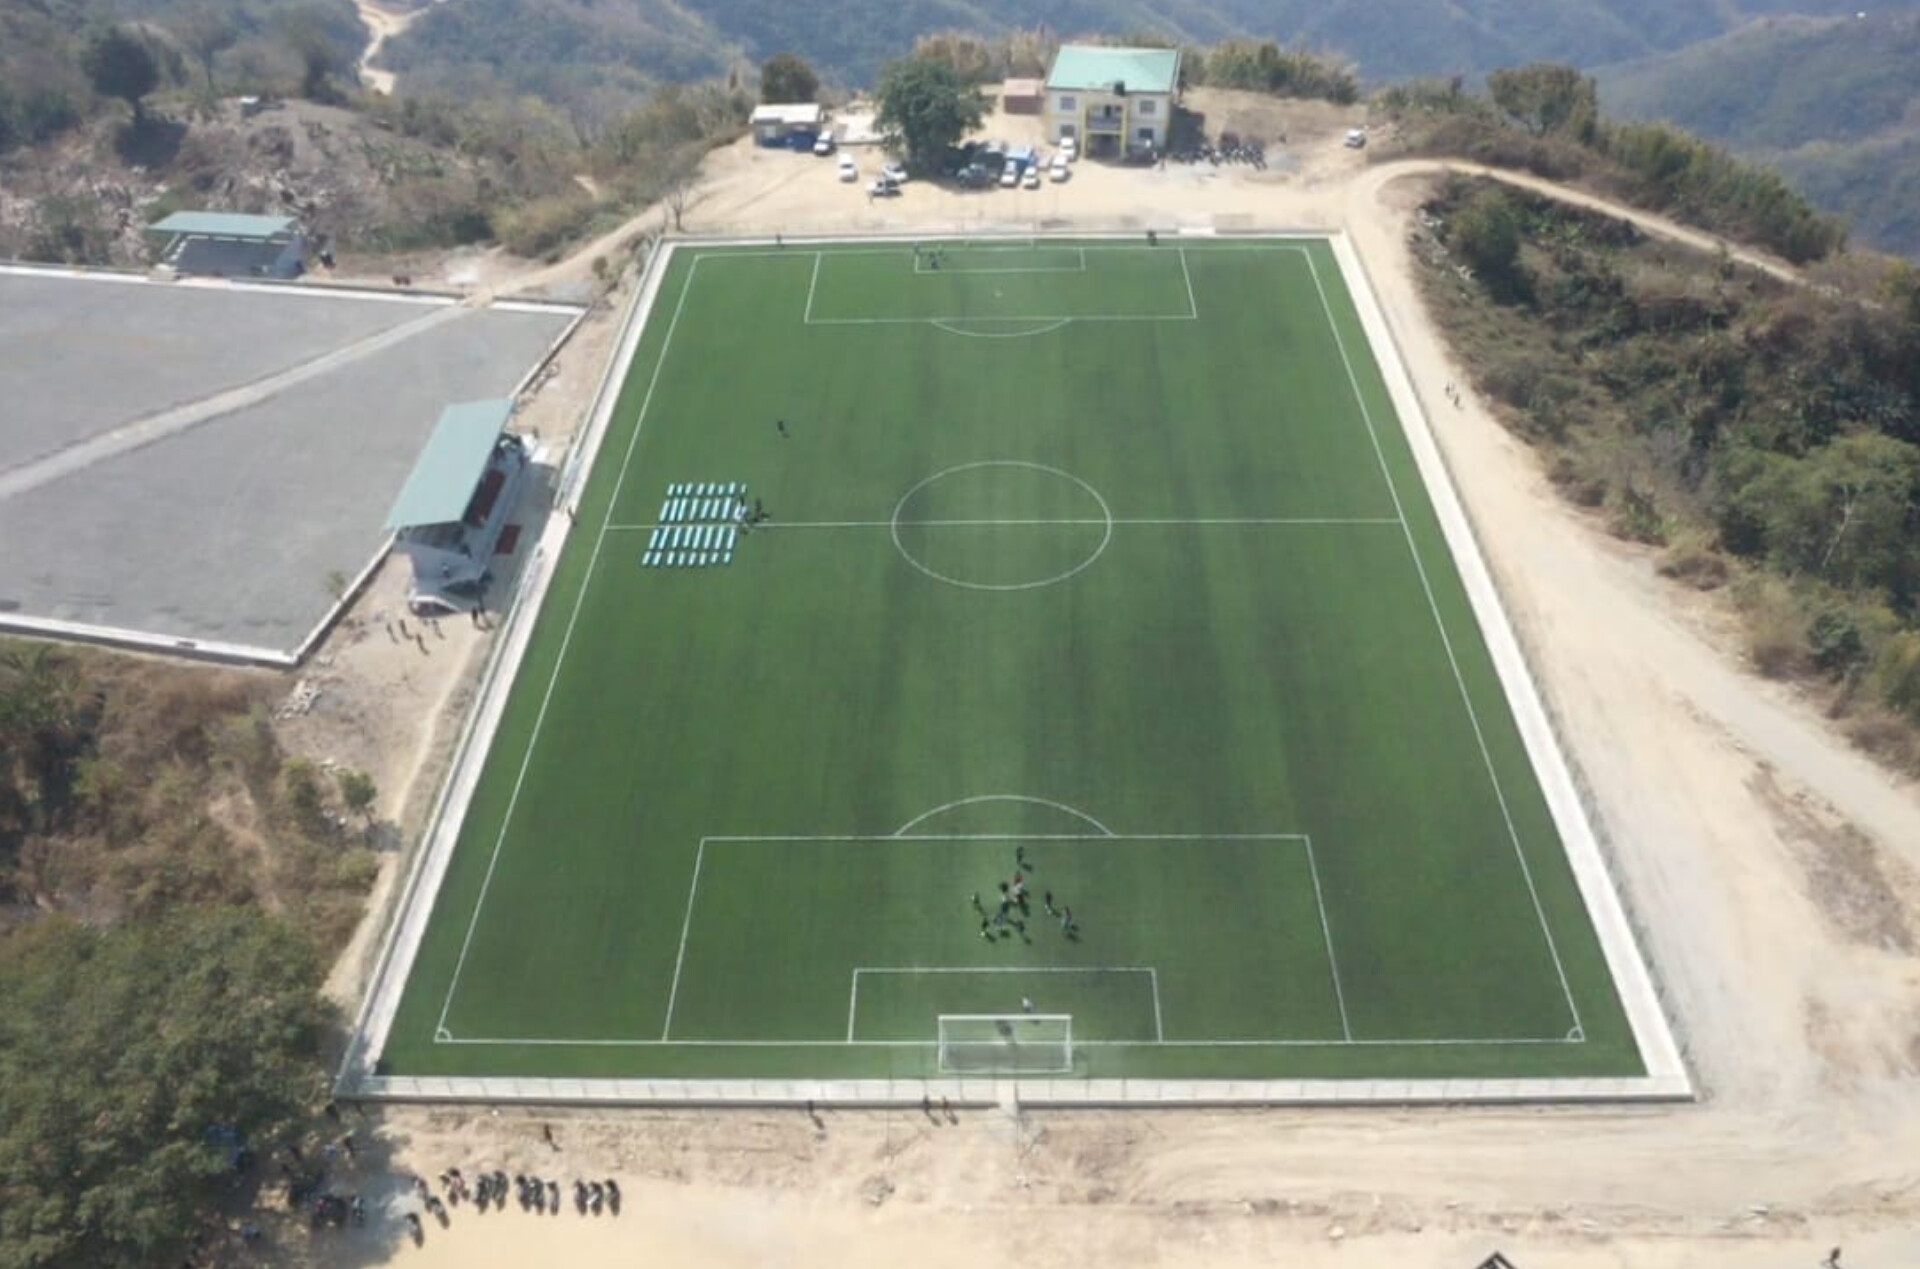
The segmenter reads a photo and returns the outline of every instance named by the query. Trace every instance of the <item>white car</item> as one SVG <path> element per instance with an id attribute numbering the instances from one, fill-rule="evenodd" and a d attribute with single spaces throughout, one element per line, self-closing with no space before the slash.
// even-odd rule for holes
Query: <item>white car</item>
<path id="1" fill-rule="evenodd" d="M 1023 189 L 1036 190 L 1041 187 L 1040 167 L 1036 164 L 1026 169 L 1022 182 Z"/>
<path id="2" fill-rule="evenodd" d="M 897 185 L 906 183 L 909 179 L 907 171 L 902 164 L 892 163 L 884 167 L 881 174 L 883 178 L 891 181 Z"/>
<path id="3" fill-rule="evenodd" d="M 813 147 L 813 153 L 817 156 L 827 156 L 832 154 L 836 147 L 833 135 L 829 132 L 822 132 L 817 137 Z"/>
<path id="4" fill-rule="evenodd" d="M 1353 128 L 1346 134 L 1345 145 L 1349 148 L 1363 148 L 1367 141 L 1367 134 L 1364 128 Z"/>
<path id="5" fill-rule="evenodd" d="M 1070 171 L 1068 158 L 1065 152 L 1057 153 L 1052 159 L 1049 169 L 1050 180 L 1057 183 L 1064 182 L 1068 179 Z"/>
<path id="6" fill-rule="evenodd" d="M 1077 141 L 1073 136 L 1062 137 L 1059 146 L 1059 157 L 1063 158 L 1070 163 L 1077 158 Z"/>
<path id="7" fill-rule="evenodd" d="M 1020 168 L 1016 162 L 1008 161 L 1004 167 L 999 181 L 1000 187 L 1009 189 L 1017 187 L 1020 179 Z"/>
<path id="8" fill-rule="evenodd" d="M 851 156 L 841 156 L 838 165 L 838 180 L 850 183 L 857 181 L 859 176 L 857 166 Z"/>

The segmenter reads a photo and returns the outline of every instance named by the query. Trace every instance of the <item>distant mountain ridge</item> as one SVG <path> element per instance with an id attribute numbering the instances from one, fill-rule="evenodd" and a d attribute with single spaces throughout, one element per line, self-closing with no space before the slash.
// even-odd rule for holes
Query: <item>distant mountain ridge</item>
<path id="1" fill-rule="evenodd" d="M 657 79 L 681 78 L 693 66 L 722 67 L 738 57 L 755 63 L 778 51 L 797 51 L 831 79 L 849 85 L 871 85 L 883 63 L 906 54 L 920 35 L 956 29 L 990 35 L 1041 24 L 1062 34 L 1148 32 L 1187 44 L 1250 36 L 1340 53 L 1354 60 L 1370 85 L 1413 76 L 1482 75 L 1492 69 L 1550 59 L 1588 67 L 1643 58 L 1725 34 L 1757 18 L 1787 14 L 1834 15 L 1851 12 L 1852 0 L 1329 0 L 1123 0 L 1115 6 L 1072 0 L 847 0 L 826 7 L 768 4 L 761 0 L 448 0 L 393 44 L 388 64 L 404 71 L 463 64 L 471 76 L 506 85 L 544 83 L 573 74 L 585 85 L 615 72 Z M 564 43 L 568 60 L 556 63 L 554 52 Z"/>
<path id="2" fill-rule="evenodd" d="M 1796 18 L 1758 21 L 1720 37 L 1670 53 L 1597 70 L 1602 104 L 1612 116 L 1667 120 L 1725 144 L 1744 155 L 1773 164 L 1826 209 L 1852 218 L 1860 242 L 1902 254 L 1920 255 L 1920 10 L 1911 8 L 1833 19 Z"/>

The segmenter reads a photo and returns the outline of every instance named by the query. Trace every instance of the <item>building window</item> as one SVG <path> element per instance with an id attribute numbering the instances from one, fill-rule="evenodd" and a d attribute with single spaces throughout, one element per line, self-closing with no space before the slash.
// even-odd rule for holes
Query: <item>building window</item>
<path id="1" fill-rule="evenodd" d="M 1059 109 L 1064 112 L 1074 111 L 1077 107 L 1077 102 L 1075 97 L 1070 95 L 1063 95 L 1059 97 Z"/>
<path id="2" fill-rule="evenodd" d="M 1064 140 L 1074 138 L 1076 134 L 1076 125 L 1069 123 L 1064 123 L 1060 125 L 1059 131 L 1060 139 Z"/>
<path id="3" fill-rule="evenodd" d="M 1156 130 L 1152 127 L 1142 127 L 1137 130 L 1137 140 L 1150 143 L 1156 140 Z"/>
<path id="4" fill-rule="evenodd" d="M 1142 116 L 1150 116 L 1154 114 L 1156 109 L 1156 103 L 1150 99 L 1144 99 L 1139 102 L 1137 106 L 1137 113 Z"/>

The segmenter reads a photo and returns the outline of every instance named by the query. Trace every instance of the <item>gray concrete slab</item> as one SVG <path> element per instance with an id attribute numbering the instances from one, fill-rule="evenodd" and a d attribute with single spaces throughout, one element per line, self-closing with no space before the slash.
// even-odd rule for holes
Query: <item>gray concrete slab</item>
<path id="1" fill-rule="evenodd" d="M 117 275 L 74 277 L 0 270 L 0 472 L 136 419 L 253 380 L 421 315 L 421 304 L 398 299 L 347 297 L 297 291 L 253 291 L 151 282 Z"/>
<path id="2" fill-rule="evenodd" d="M 383 518 L 445 404 L 508 393 L 573 319 L 567 311 L 454 310 L 399 341 L 310 376 L 243 408 L 219 414 L 0 499 L 0 621 L 20 617 L 291 652 L 324 616 L 333 599 L 329 576 L 358 574 L 381 544 Z M 217 393 L 251 370 L 255 379 L 322 357 L 429 312 L 413 304 L 155 287 L 111 288 L 140 295 L 147 323 L 202 322 L 215 331 L 259 318 L 259 330 L 285 340 L 239 370 L 217 360 L 197 392 L 177 368 L 150 365 L 178 351 L 164 340 L 151 349 L 132 341 L 116 346 L 94 377 L 109 380 L 146 374 L 176 385 L 176 405 Z M 71 396 L 97 433 L 124 426 L 147 411 L 116 384 L 94 394 L 76 381 L 71 363 L 61 363 L 47 379 L 24 378 L 36 401 Z M 101 283 L 69 282 L 94 291 L 76 311 L 87 312 Z M 0 360 L 7 359 L 7 322 L 0 319 Z M 187 300 L 176 313 L 160 302 L 169 296 Z M 236 301 L 230 310 L 208 299 Z"/>

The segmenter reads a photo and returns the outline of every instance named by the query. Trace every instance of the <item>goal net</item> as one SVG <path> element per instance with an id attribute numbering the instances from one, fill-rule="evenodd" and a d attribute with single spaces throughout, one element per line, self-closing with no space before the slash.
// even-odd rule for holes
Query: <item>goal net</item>
<path id="1" fill-rule="evenodd" d="M 938 1015 L 938 1067 L 945 1074 L 1056 1074 L 1071 1073 L 1073 1052 L 1071 1015 L 1018 1013 L 1001 1015 Z"/>

